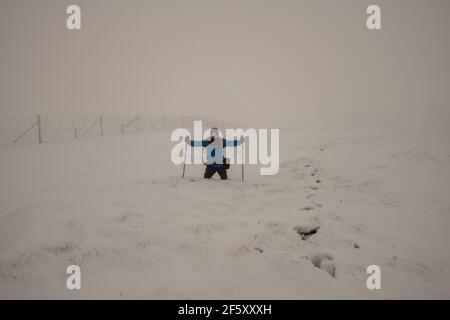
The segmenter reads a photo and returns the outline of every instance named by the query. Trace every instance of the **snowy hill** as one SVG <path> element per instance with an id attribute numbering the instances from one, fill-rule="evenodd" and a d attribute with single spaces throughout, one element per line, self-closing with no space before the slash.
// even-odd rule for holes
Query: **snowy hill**
<path id="1" fill-rule="evenodd" d="M 291 128 L 280 132 L 280 170 L 277 176 L 259 176 L 257 167 L 246 166 L 246 181 L 240 181 L 240 166 L 231 166 L 230 181 L 202 180 L 202 165 L 187 166 L 187 179 L 181 179 L 181 168 L 170 163 L 170 131 L 87 138 L 80 140 L 9 146 L 0 148 L 0 298 L 117 298 L 128 299 L 245 298 L 290 299 L 315 298 L 450 298 L 450 254 L 448 248 L 448 231 L 450 227 L 450 158 L 448 137 L 417 134 L 405 131 L 329 131 Z M 80 265 L 82 274 L 82 290 L 67 291 L 65 270 L 70 263 Z M 381 266 L 382 290 L 368 290 L 366 268 L 373 264 Z"/>

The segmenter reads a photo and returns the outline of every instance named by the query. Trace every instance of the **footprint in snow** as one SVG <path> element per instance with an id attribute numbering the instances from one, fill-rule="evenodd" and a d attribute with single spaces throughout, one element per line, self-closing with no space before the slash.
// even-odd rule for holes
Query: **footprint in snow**
<path id="1" fill-rule="evenodd" d="M 321 208 L 323 205 L 315 202 L 313 202 L 315 206 Z"/>
<path id="2" fill-rule="evenodd" d="M 320 227 L 321 226 L 315 225 L 301 225 L 303 226 L 298 226 L 294 228 L 300 236 L 302 240 L 306 240 L 310 238 L 313 235 L 317 233 Z"/>
<path id="3" fill-rule="evenodd" d="M 333 277 L 337 276 L 336 275 L 336 269 L 335 265 L 333 261 L 334 259 L 332 255 L 328 253 L 320 252 L 316 252 L 318 253 L 314 253 L 310 256 L 310 260 L 313 265 L 318 268 L 325 271 Z"/>

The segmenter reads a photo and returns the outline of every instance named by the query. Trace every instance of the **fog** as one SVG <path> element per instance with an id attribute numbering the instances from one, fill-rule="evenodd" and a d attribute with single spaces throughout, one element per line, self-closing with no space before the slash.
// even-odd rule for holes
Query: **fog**
<path id="1" fill-rule="evenodd" d="M 43 113 L 72 115 L 99 113 L 114 114 L 141 114 L 197 115 L 237 122 L 292 123 L 308 117 L 353 112 L 403 110 L 433 106 L 448 108 L 450 100 L 448 86 L 450 82 L 450 4 L 448 0 L 410 1 L 298 1 L 215 0 L 163 1 L 36 1 L 0 0 L 0 103 L 2 116 Z M 382 10 L 382 30 L 370 31 L 366 28 L 366 8 L 371 4 L 379 4 Z M 82 8 L 82 29 L 70 31 L 66 27 L 66 6 L 76 3 Z"/>

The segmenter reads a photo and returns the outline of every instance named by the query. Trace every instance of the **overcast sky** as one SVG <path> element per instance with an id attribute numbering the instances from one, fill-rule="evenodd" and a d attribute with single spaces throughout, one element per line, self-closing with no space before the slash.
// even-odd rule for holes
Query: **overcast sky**
<path id="1" fill-rule="evenodd" d="M 122 0 L 88 1 L 0 0 L 0 106 L 2 115 L 49 113 L 78 115 L 87 113 L 132 114 L 136 113 L 202 115 L 236 121 L 241 118 L 249 122 L 253 119 L 294 121 L 309 113 L 357 112 L 378 108 L 410 108 L 433 105 L 450 107 L 450 0 L 393 0 L 389 1 L 341 0 L 291 0 L 170 0 L 150 1 Z M 366 7 L 371 4 L 379 4 L 382 9 L 382 31 L 369 31 L 366 27 Z M 82 11 L 82 31 L 66 30 L 66 7 L 71 4 L 79 4 Z"/>

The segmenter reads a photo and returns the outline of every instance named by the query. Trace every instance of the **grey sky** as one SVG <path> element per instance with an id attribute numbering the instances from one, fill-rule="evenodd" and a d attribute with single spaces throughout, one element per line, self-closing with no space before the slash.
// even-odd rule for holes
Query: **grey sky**
<path id="1" fill-rule="evenodd" d="M 0 0 L 0 105 L 2 115 L 49 113 L 61 114 L 106 113 L 138 113 L 199 115 L 222 117 L 232 122 L 241 117 L 247 121 L 252 119 L 294 121 L 309 113 L 359 112 L 377 108 L 410 108 L 434 105 L 450 107 L 450 0 L 337 1 L 213 0 L 109 1 L 46 1 Z M 369 32 L 365 27 L 366 9 L 369 4 L 379 4 L 382 8 L 382 31 Z M 65 8 L 71 4 L 79 4 L 82 10 L 82 31 L 68 31 L 65 26 Z"/>

